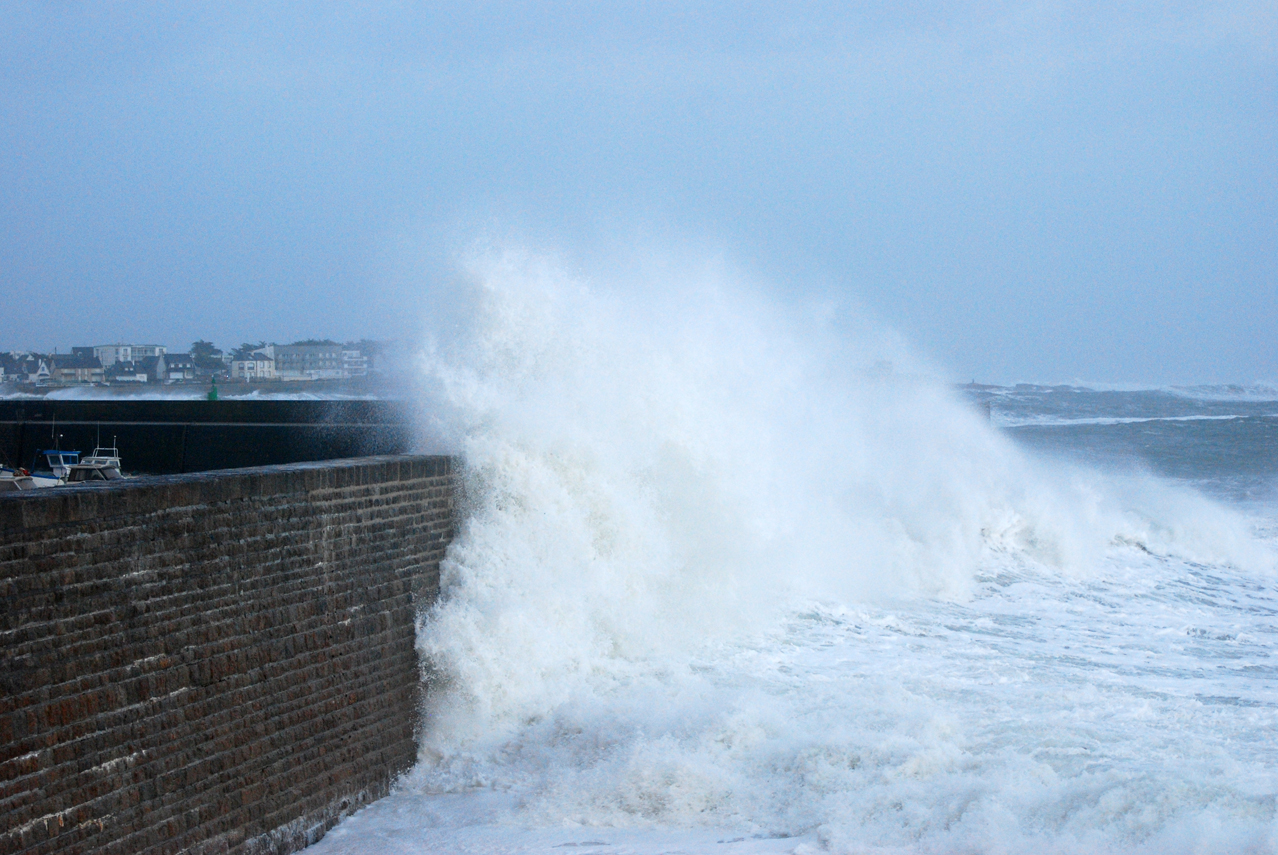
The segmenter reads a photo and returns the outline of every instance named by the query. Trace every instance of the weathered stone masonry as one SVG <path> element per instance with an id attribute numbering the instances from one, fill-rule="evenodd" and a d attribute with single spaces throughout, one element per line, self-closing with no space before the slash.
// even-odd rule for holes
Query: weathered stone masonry
<path id="1" fill-rule="evenodd" d="M 421 685 L 414 647 L 414 614 L 438 592 L 438 565 L 453 531 L 454 473 L 448 458 L 397 456 L 139 479 L 98 487 L 69 487 L 0 496 L 0 853 L 292 852 L 317 839 L 343 815 L 379 796 L 414 760 Z"/>

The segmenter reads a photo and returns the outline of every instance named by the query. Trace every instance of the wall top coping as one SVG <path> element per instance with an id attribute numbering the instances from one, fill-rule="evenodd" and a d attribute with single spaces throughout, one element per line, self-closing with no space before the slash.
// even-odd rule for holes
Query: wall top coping
<path id="1" fill-rule="evenodd" d="M 80 484 L 0 493 L 0 535 L 5 541 L 26 531 L 61 525 L 128 515 L 140 515 L 177 507 L 308 493 L 318 490 L 335 489 L 453 475 L 458 469 L 455 459 L 446 456 L 412 455 L 379 456 L 284 464 L 183 474 L 138 476 L 119 481 Z"/>

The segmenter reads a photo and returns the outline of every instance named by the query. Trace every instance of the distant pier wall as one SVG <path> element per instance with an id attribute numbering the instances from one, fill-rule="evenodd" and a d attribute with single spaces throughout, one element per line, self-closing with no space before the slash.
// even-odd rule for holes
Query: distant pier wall
<path id="1" fill-rule="evenodd" d="M 165 474 L 410 452 L 414 442 L 411 421 L 402 403 L 385 400 L 57 400 L 31 398 L 0 400 L 0 463 L 31 468 L 35 453 L 53 447 L 90 453 L 95 445 L 117 442 L 126 472 Z"/>
<path id="2" fill-rule="evenodd" d="M 287 853 L 311 844 L 347 813 L 380 796 L 415 760 L 422 687 L 414 644 L 414 617 L 437 595 L 439 564 L 454 529 L 454 463 L 445 457 L 387 456 L 171 476 L 0 494 L 0 853 Z"/>

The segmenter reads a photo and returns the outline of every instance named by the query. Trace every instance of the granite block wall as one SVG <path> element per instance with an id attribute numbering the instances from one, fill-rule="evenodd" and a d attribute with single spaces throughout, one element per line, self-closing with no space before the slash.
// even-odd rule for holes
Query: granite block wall
<path id="1" fill-rule="evenodd" d="M 378 797 L 413 763 L 422 687 L 414 646 L 414 617 L 438 592 L 438 566 L 454 529 L 454 469 L 447 457 L 394 456 L 134 479 L 111 484 L 0 494 L 0 853 L 287 853 L 316 841 L 342 816 Z"/>

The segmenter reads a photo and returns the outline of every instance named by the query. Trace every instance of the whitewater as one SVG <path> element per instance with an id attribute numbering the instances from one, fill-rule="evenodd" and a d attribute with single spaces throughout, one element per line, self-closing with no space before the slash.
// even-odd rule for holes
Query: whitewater
<path id="1" fill-rule="evenodd" d="M 784 300 L 714 270 L 601 283 L 526 252 L 477 255 L 420 357 L 422 447 L 459 454 L 465 469 L 459 533 L 443 565 L 440 601 L 419 619 L 418 642 L 430 699 L 423 713 L 419 760 L 390 795 L 341 823 L 312 849 L 319 855 L 390 853 L 761 853 L 1278 852 L 1278 662 L 1274 658 L 1278 609 L 1278 400 L 1254 391 L 1244 395 L 1022 387 L 956 392 L 902 342 L 838 304 Z"/>

